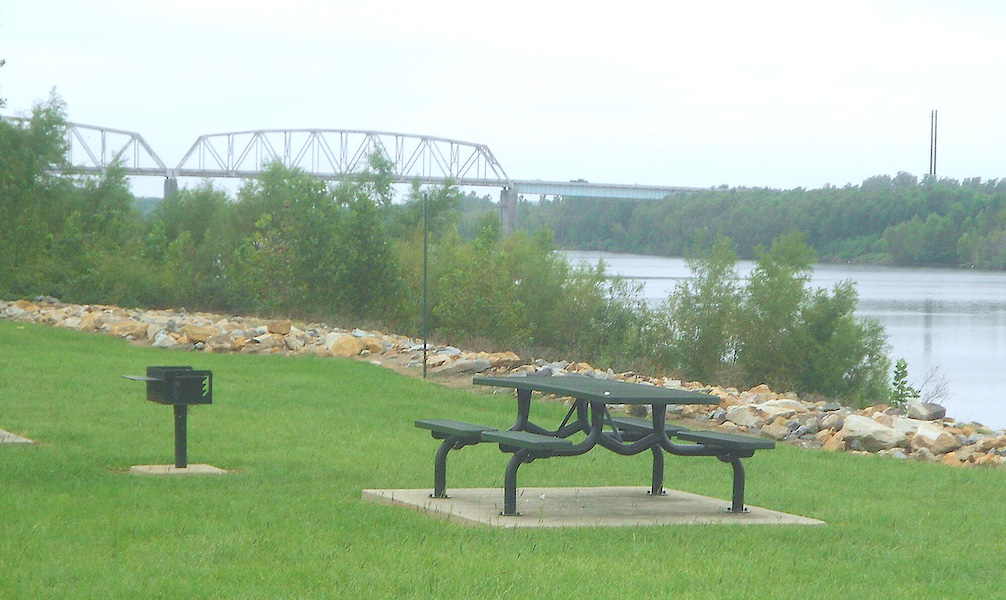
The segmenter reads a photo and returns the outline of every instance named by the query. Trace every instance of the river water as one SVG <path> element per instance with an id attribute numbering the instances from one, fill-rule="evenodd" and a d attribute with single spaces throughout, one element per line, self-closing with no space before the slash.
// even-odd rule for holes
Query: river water
<path id="1" fill-rule="evenodd" d="M 1006 428 L 1006 306 L 1006 273 L 971 270 L 884 267 L 828 264 L 815 266 L 811 286 L 830 289 L 840 281 L 848 280 L 854 283 L 859 295 L 858 315 L 878 320 L 887 332 L 892 363 L 901 357 L 908 361 L 909 382 L 917 388 L 928 378 L 945 383 L 945 396 L 939 400 L 948 409 L 948 415 L 960 421 L 976 421 L 994 428 Z M 673 290 L 677 282 L 689 276 L 690 272 L 684 259 L 581 251 L 566 252 L 573 265 L 583 262 L 594 264 L 603 259 L 610 272 L 643 283 L 643 296 L 650 302 L 661 302 Z M 751 261 L 739 261 L 738 273 L 745 278 L 754 266 Z"/>

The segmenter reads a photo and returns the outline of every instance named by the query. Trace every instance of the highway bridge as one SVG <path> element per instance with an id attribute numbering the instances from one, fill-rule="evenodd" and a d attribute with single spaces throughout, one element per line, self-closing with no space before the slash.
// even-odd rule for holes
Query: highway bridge
<path id="1" fill-rule="evenodd" d="M 177 190 L 179 177 L 251 179 L 260 175 L 263 165 L 276 161 L 323 180 L 338 181 L 350 178 L 366 170 L 372 153 L 379 152 L 391 163 L 396 183 L 442 184 L 450 180 L 462 187 L 490 187 L 500 189 L 501 221 L 505 232 L 516 228 L 519 195 L 568 196 L 620 199 L 660 199 L 670 194 L 692 191 L 700 188 L 593 183 L 581 180 L 567 181 L 522 180 L 510 178 L 487 145 L 439 137 L 380 131 L 339 129 L 268 129 L 200 135 L 175 166 L 169 167 L 139 133 L 99 126 L 66 123 L 66 162 L 74 173 L 100 174 L 113 165 L 120 165 L 129 176 L 163 177 L 165 196 Z M 1 120 L 24 124 L 28 120 L 18 117 L 0 117 Z"/>

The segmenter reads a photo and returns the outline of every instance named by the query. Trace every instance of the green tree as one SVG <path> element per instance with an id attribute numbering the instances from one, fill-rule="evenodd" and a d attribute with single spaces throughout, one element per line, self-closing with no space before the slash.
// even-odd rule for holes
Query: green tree
<path id="1" fill-rule="evenodd" d="M 0 262 L 6 267 L 0 270 L 0 292 L 16 295 L 39 293 L 35 271 L 38 260 L 44 256 L 44 248 L 48 236 L 60 230 L 67 215 L 65 191 L 71 188 L 69 180 L 51 175 L 54 169 L 63 165 L 65 144 L 65 109 L 62 100 L 53 93 L 46 103 L 36 104 L 27 122 L 0 121 L 0 201 Z"/>
<path id="2" fill-rule="evenodd" d="M 737 362 L 750 382 L 765 383 L 779 389 L 795 389 L 799 372 L 805 359 L 798 328 L 799 311 L 807 296 L 806 286 L 809 282 L 813 257 L 811 249 L 806 245 L 802 234 L 790 234 L 777 239 L 770 250 L 760 255 L 745 290 L 743 304 L 740 310 L 740 328 L 744 333 L 737 352 Z"/>
<path id="3" fill-rule="evenodd" d="M 689 378 L 712 381 L 722 375 L 724 368 L 732 361 L 738 337 L 736 329 L 741 297 L 740 281 L 735 267 L 737 258 L 730 241 L 720 237 L 707 253 L 695 255 L 687 259 L 692 277 L 678 285 L 658 314 L 662 316 L 662 325 L 650 345 L 658 354 L 658 361 L 682 369 Z"/>

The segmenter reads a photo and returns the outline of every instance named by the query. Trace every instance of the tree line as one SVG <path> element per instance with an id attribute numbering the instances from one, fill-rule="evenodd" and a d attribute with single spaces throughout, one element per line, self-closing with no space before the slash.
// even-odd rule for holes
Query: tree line
<path id="1" fill-rule="evenodd" d="M 874 176 L 859 185 L 827 186 L 818 189 L 718 188 L 673 195 L 659 201 L 622 201 L 569 198 L 522 203 L 521 221 L 531 230 L 541 227 L 553 230 L 557 243 L 564 247 L 671 256 L 683 256 L 702 239 L 710 240 L 720 236 L 732 239 L 740 258 L 753 259 L 758 248 L 768 248 L 773 239 L 790 232 L 802 232 L 821 261 L 857 262 L 906 266 L 959 266 L 1006 270 L 1006 180 L 922 178 L 901 172 L 896 176 Z"/>
<path id="2" fill-rule="evenodd" d="M 244 182 L 234 196 L 208 182 L 182 190 L 141 211 L 122 169 L 113 167 L 100 177 L 55 174 L 64 161 L 65 106 L 55 95 L 35 108 L 25 124 L 0 123 L 0 298 L 53 296 L 66 301 L 288 317 L 346 326 L 374 326 L 418 337 L 423 327 L 424 213 L 428 232 L 428 326 L 434 340 L 477 348 L 508 348 L 524 355 L 570 358 L 745 387 L 765 382 L 777 389 L 820 394 L 862 404 L 885 399 L 890 390 L 884 335 L 878 324 L 855 318 L 856 291 L 846 284 L 831 290 L 810 290 L 808 273 L 815 256 L 803 233 L 779 235 L 757 256 L 757 267 L 746 283 L 738 280 L 734 267 L 738 246 L 722 237 L 691 254 L 693 276 L 660 306 L 647 306 L 636 288 L 605 273 L 604 266 L 573 268 L 558 251 L 551 229 L 543 226 L 504 237 L 496 211 L 451 184 L 432 187 L 413 185 L 404 198 L 395 198 L 391 163 L 380 153 L 371 154 L 368 170 L 351 180 L 329 184 L 277 162 L 265 165 L 260 176 Z"/>

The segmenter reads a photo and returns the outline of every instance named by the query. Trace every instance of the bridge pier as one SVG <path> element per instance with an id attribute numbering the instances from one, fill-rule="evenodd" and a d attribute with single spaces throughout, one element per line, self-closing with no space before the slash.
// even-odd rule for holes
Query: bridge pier
<path id="1" fill-rule="evenodd" d="M 178 189 L 178 184 L 177 177 L 169 176 L 165 177 L 164 186 L 163 197 L 167 198 L 177 193 Z"/>
<path id="2" fill-rule="evenodd" d="M 507 186 L 502 189 L 500 196 L 500 208 L 501 228 L 504 236 L 509 235 L 515 231 L 517 227 L 518 217 L 518 192 L 511 186 Z"/>

